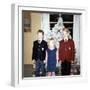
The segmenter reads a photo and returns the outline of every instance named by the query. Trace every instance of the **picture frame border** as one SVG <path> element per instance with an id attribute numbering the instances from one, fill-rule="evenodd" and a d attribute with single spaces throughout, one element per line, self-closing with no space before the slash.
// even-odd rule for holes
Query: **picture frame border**
<path id="1" fill-rule="evenodd" d="M 49 85 L 49 82 L 53 83 L 51 82 L 54 80 L 58 80 L 60 79 L 59 83 L 68 83 L 83 82 L 87 81 L 87 74 L 86 65 L 87 65 L 86 61 L 83 60 L 83 56 L 82 55 L 84 54 L 82 54 L 83 49 L 81 43 L 83 43 L 82 38 L 83 33 L 85 30 L 86 21 L 85 17 L 87 16 L 87 12 L 85 8 L 71 7 L 43 7 L 35 6 L 31 6 L 28 4 L 12 4 L 11 7 L 11 85 L 15 87 L 22 86 L 40 85 L 42 85 L 46 84 L 46 82 L 42 82 L 47 80 L 49 81 L 48 83 Z M 23 80 L 22 75 L 23 74 L 22 69 L 23 69 L 22 64 L 23 63 L 22 60 L 23 59 L 22 56 L 22 42 L 23 44 L 22 39 L 22 10 L 38 11 L 51 12 L 61 12 L 74 13 L 78 13 L 76 14 L 80 13 L 81 14 L 80 27 L 80 59 L 81 67 L 80 65 L 81 69 L 81 73 L 80 75 L 64 76 L 47 77 L 36 77 L 24 78 Z M 62 79 L 65 78 L 64 80 Z M 50 81 L 49 80 L 47 79 L 50 79 Z M 39 82 L 41 83 L 36 83 Z"/>

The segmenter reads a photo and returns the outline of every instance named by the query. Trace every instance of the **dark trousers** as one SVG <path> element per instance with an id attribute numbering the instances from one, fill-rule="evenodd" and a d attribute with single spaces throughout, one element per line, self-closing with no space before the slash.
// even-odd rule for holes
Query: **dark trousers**
<path id="1" fill-rule="evenodd" d="M 71 62 L 68 62 L 66 59 L 65 61 L 61 63 L 61 75 L 70 75 L 71 69 Z"/>
<path id="2" fill-rule="evenodd" d="M 43 61 L 42 61 L 38 59 L 36 62 L 35 75 L 36 77 L 41 76 L 45 76 L 45 67 L 43 66 L 45 66 Z M 41 73 L 40 74 L 40 72 L 41 72 Z"/>

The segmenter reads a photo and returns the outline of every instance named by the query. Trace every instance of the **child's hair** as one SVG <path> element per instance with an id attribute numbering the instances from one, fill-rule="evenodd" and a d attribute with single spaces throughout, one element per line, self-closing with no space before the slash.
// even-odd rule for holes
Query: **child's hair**
<path id="1" fill-rule="evenodd" d="M 50 38 L 48 41 L 48 47 L 50 42 L 50 41 L 54 41 L 54 38 Z"/>
<path id="2" fill-rule="evenodd" d="M 69 29 L 67 28 L 63 28 L 63 31 L 67 31 L 65 32 L 70 33 Z"/>
<path id="3" fill-rule="evenodd" d="M 63 31 L 67 32 L 69 34 L 68 38 L 71 39 L 72 39 L 71 34 L 70 36 L 70 32 L 68 28 L 63 28 Z"/>
<path id="4" fill-rule="evenodd" d="M 54 40 L 54 38 L 50 38 L 49 40 Z"/>
<path id="5" fill-rule="evenodd" d="M 39 29 L 37 32 L 37 34 L 40 33 L 42 33 L 43 36 L 44 34 L 43 30 Z"/>

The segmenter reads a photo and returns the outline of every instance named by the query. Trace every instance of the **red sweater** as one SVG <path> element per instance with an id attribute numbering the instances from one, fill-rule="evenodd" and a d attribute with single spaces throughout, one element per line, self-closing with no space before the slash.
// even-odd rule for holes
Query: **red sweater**
<path id="1" fill-rule="evenodd" d="M 60 41 L 59 50 L 59 60 L 63 61 L 66 60 L 72 62 L 70 61 L 74 60 L 75 54 L 75 48 L 74 41 L 71 39 L 69 39 L 69 40 L 65 42 L 66 41 L 62 40 Z"/>

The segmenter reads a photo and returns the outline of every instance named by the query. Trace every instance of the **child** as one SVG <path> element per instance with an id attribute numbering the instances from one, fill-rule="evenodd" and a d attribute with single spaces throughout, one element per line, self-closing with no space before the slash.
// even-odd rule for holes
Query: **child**
<path id="1" fill-rule="evenodd" d="M 58 59 L 57 56 L 58 56 L 57 53 L 58 55 L 57 50 L 54 43 L 55 43 L 53 38 L 51 38 L 50 40 L 49 38 L 48 47 L 48 48 L 46 52 L 46 63 L 48 74 L 48 76 L 55 76 L 56 64 Z"/>
<path id="2" fill-rule="evenodd" d="M 47 45 L 46 41 L 43 40 L 44 34 L 45 33 L 41 30 L 40 29 L 37 33 L 37 39 L 38 40 L 34 41 L 33 46 L 33 51 L 32 58 L 33 62 L 35 65 L 35 76 L 37 77 L 41 75 L 42 76 L 46 75 L 45 74 L 45 71 L 44 62 L 46 55 Z M 41 74 L 39 73 L 42 72 Z"/>
<path id="3" fill-rule="evenodd" d="M 71 68 L 71 64 L 74 60 L 75 54 L 75 47 L 73 39 L 71 39 L 70 32 L 67 28 L 64 28 L 62 32 L 63 38 L 60 42 L 59 49 L 59 60 L 61 63 L 61 74 L 64 75 L 70 75 Z"/>

